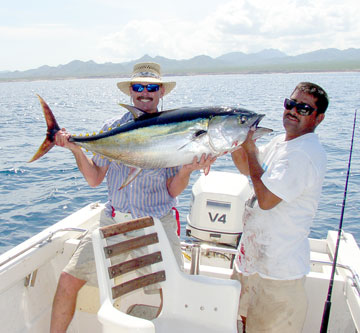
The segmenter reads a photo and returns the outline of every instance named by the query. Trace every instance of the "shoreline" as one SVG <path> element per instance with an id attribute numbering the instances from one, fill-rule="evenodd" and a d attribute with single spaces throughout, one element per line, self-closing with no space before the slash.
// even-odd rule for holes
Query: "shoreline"
<path id="1" fill-rule="evenodd" d="M 337 70 L 326 69 L 322 70 L 296 70 L 292 71 L 288 70 L 255 70 L 233 71 L 211 72 L 213 71 L 203 72 L 194 72 L 164 73 L 162 77 L 192 76 L 220 75 L 252 75 L 257 74 L 261 75 L 272 74 L 298 74 L 321 73 L 360 73 L 360 69 L 341 69 Z M 0 83 L 13 82 L 23 82 L 46 81 L 68 80 L 91 79 L 125 79 L 129 77 L 130 73 L 122 73 L 118 75 L 89 75 L 67 76 L 38 76 L 11 78 L 2 78 L 0 74 Z"/>

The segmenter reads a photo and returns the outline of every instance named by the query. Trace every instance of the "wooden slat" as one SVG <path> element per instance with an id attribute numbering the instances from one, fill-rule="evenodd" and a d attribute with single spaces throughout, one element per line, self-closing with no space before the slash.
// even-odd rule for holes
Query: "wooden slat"
<path id="1" fill-rule="evenodd" d="M 138 237 L 128 240 L 112 245 L 105 247 L 104 246 L 104 250 L 106 258 L 110 258 L 116 255 L 132 250 L 149 245 L 153 244 L 158 243 L 158 237 L 157 233 L 153 233 L 148 235 Z"/>
<path id="2" fill-rule="evenodd" d="M 149 285 L 161 282 L 166 280 L 166 278 L 165 271 L 160 271 L 148 275 L 142 276 L 138 278 L 128 281 L 113 287 L 112 290 L 112 295 L 113 299 L 115 299 L 127 293 L 137 289 L 145 287 Z"/>
<path id="3" fill-rule="evenodd" d="M 120 234 L 136 230 L 145 228 L 154 225 L 154 222 L 152 217 L 148 216 L 149 217 L 144 217 L 125 222 L 119 223 L 113 225 L 107 226 L 100 228 L 100 230 L 102 233 L 104 238 L 106 238 Z"/>
<path id="4" fill-rule="evenodd" d="M 157 263 L 162 261 L 162 256 L 160 251 L 158 251 L 153 253 L 146 255 L 115 265 L 112 266 L 108 268 L 109 275 L 110 279 L 121 275 L 138 269 L 153 264 Z"/>

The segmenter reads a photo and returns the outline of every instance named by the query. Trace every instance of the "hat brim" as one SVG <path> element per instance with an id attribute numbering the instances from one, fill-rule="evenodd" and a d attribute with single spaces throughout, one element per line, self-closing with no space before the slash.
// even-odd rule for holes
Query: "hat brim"
<path id="1" fill-rule="evenodd" d="M 133 79 L 130 81 L 125 81 L 119 82 L 117 83 L 117 87 L 125 94 L 129 96 L 130 96 L 130 85 L 136 83 L 153 83 L 160 84 L 164 87 L 165 91 L 164 92 L 164 96 L 171 92 L 174 88 L 176 86 L 176 82 L 170 81 L 172 82 L 164 82 L 158 79 L 154 78 L 147 77 L 145 78 L 139 78 L 141 77 Z"/>

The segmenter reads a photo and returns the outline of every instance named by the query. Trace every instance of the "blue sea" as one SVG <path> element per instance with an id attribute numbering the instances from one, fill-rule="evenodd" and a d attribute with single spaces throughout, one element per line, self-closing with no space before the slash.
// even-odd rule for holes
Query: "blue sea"
<path id="1" fill-rule="evenodd" d="M 107 198 L 105 183 L 96 188 L 89 187 L 78 170 L 72 154 L 63 148 L 56 147 L 35 163 L 27 163 L 45 138 L 46 126 L 36 94 L 42 95 L 52 109 L 60 126 L 76 134 L 98 131 L 104 121 L 124 112 L 118 103 L 130 103 L 129 98 L 121 93 L 116 86 L 117 79 L 78 79 L 28 82 L 10 82 L 0 83 L 0 253 L 4 252 L 91 202 L 105 202 Z M 325 119 L 317 130 L 328 156 L 328 167 L 319 206 L 310 236 L 316 238 L 326 237 L 327 230 L 337 230 L 341 216 L 355 110 L 360 108 L 360 73 L 302 73 L 298 74 L 266 74 L 220 75 L 166 77 L 166 80 L 175 80 L 177 85 L 174 91 L 164 98 L 164 110 L 185 106 L 212 106 L 217 105 L 240 106 L 266 115 L 261 126 L 273 128 L 276 134 L 283 132 L 282 121 L 283 99 L 289 96 L 299 81 L 312 81 L 322 86 L 330 95 L 330 105 Z M 358 119 L 356 127 L 351 167 L 343 225 L 344 230 L 353 234 L 360 245 L 360 136 Z M 178 197 L 183 240 L 185 236 L 185 226 L 191 194 L 191 186 L 200 175 L 196 171 L 192 176 L 188 188 Z M 237 172 L 229 155 L 217 159 L 213 169 Z M 259 140 L 259 144 L 270 139 L 266 137 Z"/>

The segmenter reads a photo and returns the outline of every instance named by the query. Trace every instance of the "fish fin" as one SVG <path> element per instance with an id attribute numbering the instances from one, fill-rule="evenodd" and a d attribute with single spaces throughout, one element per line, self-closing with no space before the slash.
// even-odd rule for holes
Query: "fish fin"
<path id="1" fill-rule="evenodd" d="M 194 132 L 192 139 L 188 142 L 186 143 L 182 146 L 177 149 L 180 150 L 182 149 L 192 142 L 207 134 L 208 132 L 205 130 L 198 130 L 195 134 Z"/>
<path id="2" fill-rule="evenodd" d="M 139 174 L 142 170 L 141 168 L 133 167 L 132 168 L 131 166 L 130 171 L 127 177 L 121 186 L 119 190 L 123 189 L 125 187 L 131 183 Z"/>
<path id="3" fill-rule="evenodd" d="M 29 163 L 34 161 L 38 159 L 42 156 L 46 154 L 55 144 L 55 135 L 60 129 L 60 128 L 51 110 L 45 101 L 38 95 L 37 96 L 41 104 L 45 119 L 47 126 L 47 130 L 46 137 L 44 141 L 35 154 L 29 162 Z"/>
<path id="4" fill-rule="evenodd" d="M 135 120 L 136 119 L 138 118 L 145 113 L 141 110 L 133 106 L 127 104 L 119 103 L 119 105 L 125 108 L 130 112 L 131 112 Z"/>
<path id="5" fill-rule="evenodd" d="M 182 146 L 177 149 L 178 151 L 181 150 L 187 146 L 190 142 L 186 143 Z"/>
<path id="6" fill-rule="evenodd" d="M 55 144 L 55 142 L 50 140 L 47 136 L 44 141 L 39 148 L 32 158 L 27 162 L 30 163 L 38 159 L 47 153 Z"/>
<path id="7" fill-rule="evenodd" d="M 197 131 L 195 134 L 194 132 L 193 139 L 194 140 L 207 134 L 207 131 L 205 130 L 201 130 Z"/>

